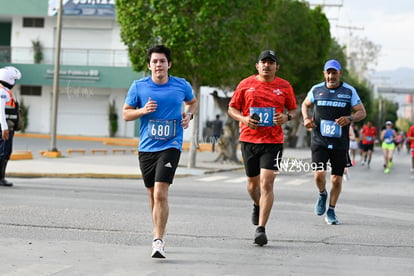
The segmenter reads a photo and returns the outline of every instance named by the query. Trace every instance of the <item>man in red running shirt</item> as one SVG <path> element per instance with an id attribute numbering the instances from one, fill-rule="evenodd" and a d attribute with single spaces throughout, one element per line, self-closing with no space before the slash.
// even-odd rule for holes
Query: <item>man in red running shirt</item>
<path id="1" fill-rule="evenodd" d="M 377 130 L 375 126 L 373 126 L 371 121 L 368 121 L 366 125 L 364 125 L 361 132 L 362 136 L 362 141 L 363 159 L 362 164 L 363 166 L 366 162 L 368 167 L 370 166 L 371 159 L 375 141 L 377 134 Z"/>
<path id="2" fill-rule="evenodd" d="M 265 227 L 270 215 L 274 200 L 273 186 L 282 156 L 284 137 L 282 125 L 297 116 L 297 106 L 294 92 L 289 82 L 276 76 L 279 66 L 275 52 L 271 50 L 265 50 L 259 56 L 256 66 L 258 73 L 242 80 L 238 85 L 229 104 L 228 114 L 233 118 L 241 123 L 241 130 L 239 139 L 241 143 L 241 149 L 248 185 L 248 192 L 254 203 L 252 218 L 252 223 L 258 226 L 255 233 L 254 242 L 261 246 L 267 244 L 267 237 L 265 231 Z"/>
<path id="3" fill-rule="evenodd" d="M 414 125 L 412 126 L 411 126 L 407 134 L 407 140 L 410 141 L 411 159 L 411 172 L 414 172 Z"/>

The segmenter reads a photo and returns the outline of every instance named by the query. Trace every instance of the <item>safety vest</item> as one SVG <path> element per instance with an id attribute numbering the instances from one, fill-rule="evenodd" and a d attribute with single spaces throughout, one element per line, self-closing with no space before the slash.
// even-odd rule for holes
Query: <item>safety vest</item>
<path id="1" fill-rule="evenodd" d="M 12 93 L 13 92 L 9 89 L 0 84 L 0 89 L 2 89 L 6 90 L 9 95 L 10 100 L 5 104 L 5 110 L 6 118 L 7 120 L 11 120 L 17 122 L 18 116 L 18 104 L 14 99 Z"/>

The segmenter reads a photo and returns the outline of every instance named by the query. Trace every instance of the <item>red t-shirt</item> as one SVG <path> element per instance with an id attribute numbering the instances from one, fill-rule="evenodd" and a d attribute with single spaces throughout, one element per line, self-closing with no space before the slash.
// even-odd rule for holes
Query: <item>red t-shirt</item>
<path id="1" fill-rule="evenodd" d="M 362 131 L 362 144 L 373 144 L 375 143 L 375 139 L 377 134 L 377 130 L 376 127 L 372 126 L 371 127 L 365 126 L 363 126 Z"/>
<path id="2" fill-rule="evenodd" d="M 271 82 L 264 82 L 257 79 L 255 74 L 241 81 L 235 91 L 229 104 L 229 106 L 241 111 L 244 116 L 251 116 L 250 109 L 255 107 L 255 112 L 262 116 L 260 121 L 264 126 L 259 126 L 255 129 L 251 129 L 242 123 L 239 141 L 254 143 L 270 143 L 272 144 L 283 143 L 284 134 L 281 126 L 266 126 L 268 124 L 272 124 L 273 118 L 270 118 L 273 112 L 279 113 L 283 113 L 285 109 L 292 110 L 297 108 L 296 100 L 293 89 L 288 81 L 277 77 Z"/>
<path id="3" fill-rule="evenodd" d="M 407 137 L 414 137 L 414 125 L 412 126 L 411 126 L 407 134 Z M 410 148 L 414 148 L 414 140 L 410 140 Z"/>

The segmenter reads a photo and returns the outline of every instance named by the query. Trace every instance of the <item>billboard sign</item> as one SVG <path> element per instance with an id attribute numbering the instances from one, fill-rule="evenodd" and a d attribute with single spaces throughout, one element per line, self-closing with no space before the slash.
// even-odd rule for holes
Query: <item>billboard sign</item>
<path id="1" fill-rule="evenodd" d="M 63 16 L 96 16 L 115 17 L 115 0 L 63 0 L 62 4 L 63 6 Z M 48 9 L 48 15 L 53 16 L 57 15 L 58 8 L 59 4 L 59 0 L 49 0 Z"/>

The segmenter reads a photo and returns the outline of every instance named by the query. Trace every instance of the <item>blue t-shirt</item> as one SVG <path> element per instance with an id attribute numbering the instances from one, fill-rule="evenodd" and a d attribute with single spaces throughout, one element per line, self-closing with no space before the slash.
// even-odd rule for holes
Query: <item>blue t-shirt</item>
<path id="1" fill-rule="evenodd" d="M 164 150 L 170 148 L 176 148 L 182 151 L 183 133 L 183 129 L 181 125 L 182 115 L 182 110 L 183 102 L 191 101 L 194 97 L 191 85 L 185 79 L 171 76 L 169 76 L 168 82 L 164 84 L 157 84 L 152 81 L 151 77 L 145 77 L 139 80 L 134 81 L 131 86 L 126 97 L 125 103 L 136 108 L 143 108 L 150 98 L 157 103 L 157 108 L 155 112 L 140 117 L 140 138 L 138 151 L 143 152 L 155 152 Z"/>

